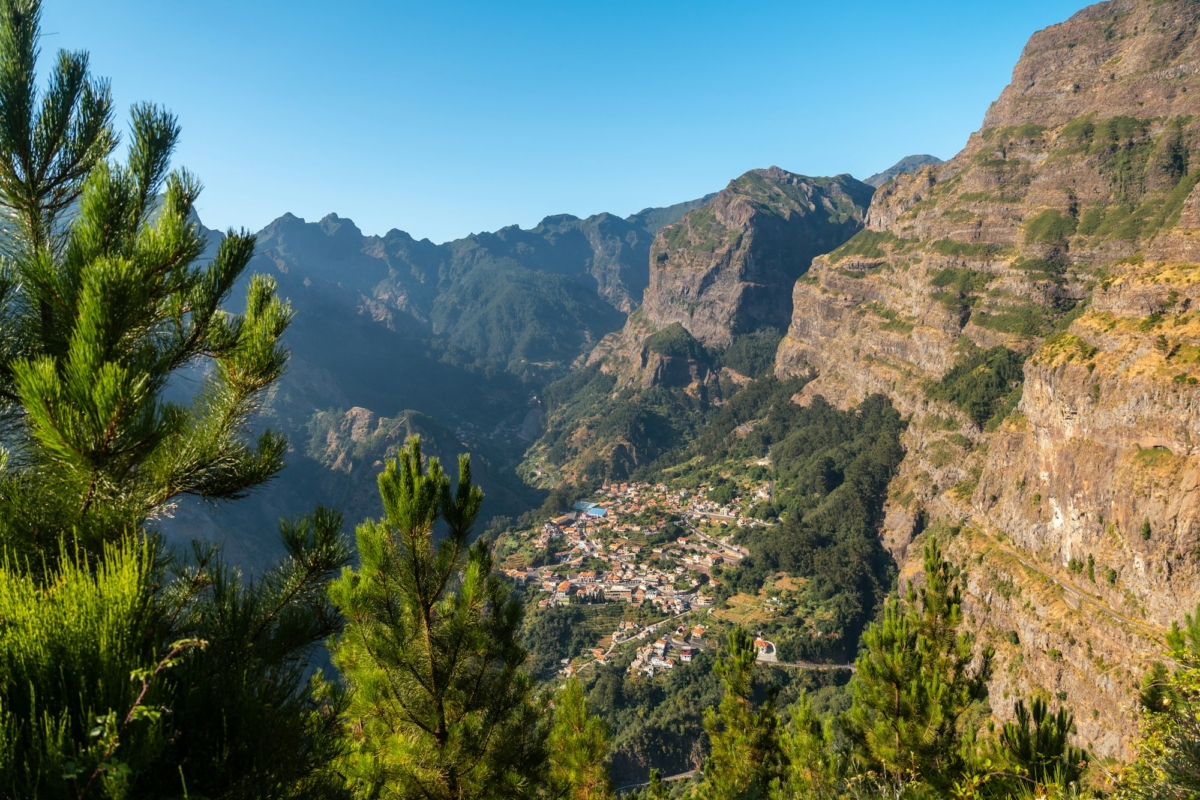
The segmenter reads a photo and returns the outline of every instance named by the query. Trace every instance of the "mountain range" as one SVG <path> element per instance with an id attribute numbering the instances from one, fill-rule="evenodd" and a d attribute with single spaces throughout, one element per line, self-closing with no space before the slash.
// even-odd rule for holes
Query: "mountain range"
<path id="1" fill-rule="evenodd" d="M 364 235 L 351 220 L 331 214 L 313 223 L 285 213 L 257 234 L 257 253 L 247 272 L 271 274 L 296 313 L 285 339 L 291 354 L 288 371 L 268 397 L 259 423 L 282 430 L 290 439 L 289 467 L 270 485 L 246 501 L 224 507 L 185 501 L 163 525 L 173 539 L 206 538 L 223 542 L 230 555 L 247 566 L 260 565 L 275 554 L 278 519 L 318 502 L 365 516 L 380 513 L 373 479 L 381 463 L 410 435 L 421 434 L 429 451 L 446 459 L 467 448 L 475 455 L 477 477 L 488 492 L 491 515 L 513 517 L 540 505 L 543 492 L 517 475 L 526 447 L 542 433 L 541 388 L 565 375 L 607 335 L 621 330 L 641 304 L 651 276 L 651 248 L 657 233 L 719 197 L 717 193 L 662 208 L 650 207 L 624 218 L 605 213 L 583 219 L 565 214 L 550 216 L 528 230 L 515 225 L 437 245 L 395 229 L 381 236 Z M 854 222 L 841 238 L 857 230 L 870 190 L 859 190 Z M 774 295 L 785 296 L 791 283 L 786 270 L 777 277 Z M 807 259 L 798 253 L 789 271 L 798 274 Z M 786 325 L 787 309 L 776 309 L 773 324 Z M 812 255 L 824 248 L 814 242 Z"/>

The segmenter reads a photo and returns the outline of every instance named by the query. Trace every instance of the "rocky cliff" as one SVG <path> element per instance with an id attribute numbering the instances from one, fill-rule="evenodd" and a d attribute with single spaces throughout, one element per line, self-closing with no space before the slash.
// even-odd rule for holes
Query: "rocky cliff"
<path id="1" fill-rule="evenodd" d="M 624 385 L 692 386 L 694 391 L 712 383 L 710 366 L 696 352 L 724 351 L 739 337 L 767 328 L 785 329 L 791 317 L 791 288 L 816 256 L 838 247 L 861 228 L 874 189 L 847 175 L 830 178 L 810 178 L 773 167 L 751 171 L 736 179 L 709 201 L 659 230 L 651 246 L 649 281 L 641 308 L 631 316 L 622 331 L 607 338 L 588 358 L 593 363 L 600 363 Z M 675 326 L 681 328 L 673 336 L 694 340 L 684 347 L 660 347 L 650 340 Z"/>
<path id="2" fill-rule="evenodd" d="M 711 201 L 658 232 L 650 249 L 651 269 L 643 306 L 644 322 L 658 331 L 677 321 L 696 339 L 708 347 L 726 348 L 736 336 L 767 326 L 785 327 L 790 319 L 789 289 L 817 255 L 832 250 L 858 231 L 874 190 L 849 176 L 810 178 L 775 168 L 754 170 L 733 181 Z"/>
<path id="3" fill-rule="evenodd" d="M 546 487 L 601 478 L 623 478 L 689 438 L 704 415 L 747 381 L 769 371 L 772 352 L 791 316 L 791 287 L 817 255 L 838 247 L 861 228 L 874 189 L 848 175 L 813 179 L 773 167 L 747 172 L 709 199 L 658 230 L 648 254 L 649 278 L 642 305 L 630 314 L 623 328 L 603 338 L 586 359 L 586 366 L 548 388 L 545 433 L 527 454 L 523 470 L 527 481 Z"/>
<path id="4" fill-rule="evenodd" d="M 991 704 L 1003 716 L 1012 694 L 1045 691 L 1071 700 L 1083 742 L 1102 755 L 1126 755 L 1136 721 L 1135 687 L 1170 622 L 1193 610 L 1200 595 L 1200 415 L 1200 168 L 1200 5 L 1186 0 L 1111 0 L 1031 37 L 1007 87 L 961 153 L 948 162 L 895 178 L 877 193 L 862 234 L 817 261 L 794 289 L 792 322 L 777 354 L 776 374 L 818 373 L 797 401 L 819 394 L 848 406 L 875 391 L 887 393 L 913 421 L 906 436 L 907 456 L 892 490 L 885 539 L 910 576 L 909 543 L 928 522 L 954 536 L 951 546 L 969 573 L 971 619 L 1001 655 Z M 1001 381 L 989 364 L 1024 362 L 1023 379 Z"/>

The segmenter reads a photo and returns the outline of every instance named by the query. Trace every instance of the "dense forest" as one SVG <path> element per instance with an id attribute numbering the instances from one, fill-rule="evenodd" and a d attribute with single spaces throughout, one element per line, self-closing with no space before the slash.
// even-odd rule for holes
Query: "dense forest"
<path id="1" fill-rule="evenodd" d="M 1043 697 L 988 697 L 992 651 L 964 629 L 959 568 L 945 560 L 940 544 L 962 530 L 942 525 L 923 534 L 923 572 L 899 586 L 875 536 L 884 490 L 900 458 L 904 421 L 883 397 L 843 412 L 818 399 L 805 408 L 790 401 L 801 384 L 763 376 L 772 331 L 747 340 L 732 356 L 754 380 L 719 408 L 687 409 L 665 438 L 657 428 L 680 395 L 647 395 L 601 423 L 654 443 L 647 474 L 732 497 L 744 471 L 762 469 L 775 487 L 741 569 L 719 574 L 727 592 L 758 592 L 781 573 L 804 586 L 794 616 L 831 623 L 790 639 L 793 654 L 855 660 L 850 679 L 763 672 L 750 631 L 733 624 L 714 637 L 714 648 L 660 682 L 629 676 L 621 665 L 558 682 L 556 652 L 575 647 L 589 613 L 569 607 L 526 620 L 527 599 L 499 575 L 471 457 L 435 458 L 411 435 L 378 472 L 379 515 L 351 520 L 329 508 L 298 509 L 278 527 L 283 556 L 270 568 L 249 575 L 228 565 L 215 544 L 169 549 L 156 528 L 182 498 L 236 502 L 281 471 L 288 444 L 276 431 L 252 431 L 255 414 L 289 362 L 281 338 L 295 316 L 270 277 L 251 276 L 240 314 L 225 310 L 256 249 L 255 237 L 231 229 L 210 259 L 195 213 L 202 186 L 193 174 L 170 165 L 181 130 L 174 115 L 150 103 L 132 107 L 128 148 L 119 160 L 111 87 L 90 74 L 86 53 L 60 53 L 39 81 L 40 5 L 37 0 L 0 0 L 0 238 L 0 796 L 18 798 L 329 798 L 602 800 L 624 788 L 648 798 L 953 797 L 1195 797 L 1200 790 L 1200 611 L 1173 629 L 1142 690 L 1143 736 L 1135 761 L 1104 771 L 1072 743 L 1073 713 Z M 937 389 L 985 424 L 1008 403 L 1020 357 L 997 349 L 973 355 Z M 551 390 L 550 403 L 594 403 L 612 389 L 595 370 Z M 617 787 L 612 774 L 699 764 L 700 769 L 669 787 L 658 769 L 645 786 Z M 202 378 L 190 396 L 169 391 L 183 371 L 197 368 Z M 511 344 L 527 358 L 550 352 L 553 343 L 538 337 Z M 1000 703 L 1011 704 L 1011 722 L 992 722 Z M 988 375 L 977 395 L 962 375 Z"/>

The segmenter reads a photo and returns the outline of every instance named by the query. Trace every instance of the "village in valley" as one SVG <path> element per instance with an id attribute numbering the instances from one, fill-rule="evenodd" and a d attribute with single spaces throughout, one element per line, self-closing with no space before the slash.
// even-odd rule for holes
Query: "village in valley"
<path id="1" fill-rule="evenodd" d="M 502 573 L 537 596 L 537 608 L 574 604 L 628 604 L 629 610 L 609 635 L 603 637 L 591 651 L 591 661 L 566 664 L 564 671 L 571 672 L 585 664 L 607 662 L 622 645 L 645 642 L 637 648 L 629 670 L 651 675 L 690 661 L 706 647 L 704 622 L 719 584 L 713 568 L 735 566 L 748 554 L 746 549 L 732 541 L 737 529 L 767 524 L 743 514 L 738 503 L 721 504 L 709 499 L 706 486 L 689 489 L 669 489 L 665 484 L 617 483 L 604 485 L 591 500 L 576 503 L 570 512 L 543 523 L 540 528 L 513 533 Z M 768 641 L 758 642 L 761 656 L 772 657 L 774 648 Z M 755 490 L 755 499 L 769 498 L 770 486 Z"/>

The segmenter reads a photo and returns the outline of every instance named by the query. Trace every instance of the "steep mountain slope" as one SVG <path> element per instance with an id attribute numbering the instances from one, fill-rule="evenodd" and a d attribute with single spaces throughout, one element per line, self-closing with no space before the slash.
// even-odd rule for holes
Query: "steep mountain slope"
<path id="1" fill-rule="evenodd" d="M 823 395 L 849 406 L 872 392 L 885 392 L 912 421 L 905 436 L 907 455 L 889 501 L 887 540 L 899 560 L 927 521 L 957 534 L 952 547 L 969 572 L 971 618 L 1000 651 L 992 704 L 1003 715 L 1009 693 L 1043 690 L 1071 699 L 1083 741 L 1101 755 L 1126 754 L 1136 719 L 1134 690 L 1168 623 L 1192 610 L 1200 591 L 1200 462 L 1195 440 L 1200 404 L 1200 315 L 1200 236 L 1200 5 L 1182 0 L 1111 0 L 1033 36 L 1004 91 L 959 156 L 883 186 L 871 207 L 865 231 L 816 263 L 795 287 L 793 320 L 776 356 L 778 376 L 818 373 L 797 400 Z"/>
<path id="2" fill-rule="evenodd" d="M 696 339 L 708 347 L 727 348 L 736 336 L 770 325 L 785 326 L 791 316 L 786 290 L 804 273 L 814 256 L 833 249 L 858 230 L 873 190 L 848 176 L 832 178 L 807 178 L 776 168 L 750 171 L 736 180 L 703 207 L 687 213 L 679 222 L 661 229 L 651 246 L 652 269 L 643 307 L 644 324 L 658 331 L 678 321 Z"/>
<path id="3" fill-rule="evenodd" d="M 605 477 L 622 477 L 681 442 L 704 414 L 738 386 L 768 369 L 772 352 L 791 315 L 790 288 L 816 255 L 836 248 L 860 229 L 874 189 L 847 175 L 812 179 L 773 167 L 745 173 L 706 203 L 659 230 L 649 251 L 650 275 L 642 306 L 631 315 L 622 331 L 606 336 L 587 358 L 589 366 L 547 389 L 548 429 L 526 460 L 526 477 L 546 485 Z"/>
<path id="4" fill-rule="evenodd" d="M 737 338 L 771 326 L 782 330 L 791 318 L 790 289 L 816 256 L 837 247 L 860 229 L 874 189 L 848 176 L 809 178 L 774 168 L 750 171 L 732 182 L 708 203 L 659 230 L 650 249 L 650 276 L 642 307 L 631 317 L 622 333 L 607 338 L 591 355 L 588 361 L 604 363 L 604 371 L 618 375 L 622 383 L 639 382 L 660 385 L 678 373 L 697 378 L 695 365 L 681 373 L 677 365 L 663 364 L 664 359 L 688 360 L 678 346 L 650 341 L 651 337 L 670 329 L 676 339 L 692 340 L 703 349 L 726 351 Z"/>
<path id="5" fill-rule="evenodd" d="M 918 171 L 925 166 L 935 166 L 945 163 L 940 159 L 930 154 L 907 156 L 888 169 L 864 179 L 864 183 L 877 188 L 883 185 L 899 175 Z"/>

